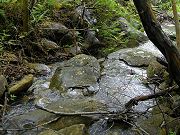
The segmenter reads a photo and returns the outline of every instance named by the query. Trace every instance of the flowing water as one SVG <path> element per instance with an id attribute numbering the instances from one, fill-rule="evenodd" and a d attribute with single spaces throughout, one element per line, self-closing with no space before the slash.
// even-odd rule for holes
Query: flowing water
<path id="1" fill-rule="evenodd" d="M 145 95 L 153 93 L 152 89 L 143 84 L 142 80 L 147 77 L 145 68 L 136 67 L 132 67 L 128 65 L 123 61 L 119 58 L 121 53 L 130 50 L 134 50 L 134 48 L 130 48 L 126 49 L 123 49 L 108 55 L 107 59 L 104 60 L 101 65 L 102 69 L 101 73 L 101 77 L 98 83 L 94 89 L 97 89 L 97 93 L 92 97 L 95 99 L 100 101 L 104 103 L 108 106 L 108 110 L 112 112 L 113 111 L 121 111 L 124 109 L 124 105 L 132 98 L 138 96 Z M 43 77 L 36 79 L 33 85 L 30 89 L 30 91 L 33 90 L 36 97 L 40 96 L 39 98 L 45 97 L 49 101 L 47 102 L 52 102 L 57 101 L 62 98 L 59 94 L 48 89 L 51 77 L 56 67 L 64 65 L 62 63 L 56 63 L 52 65 L 52 72 L 50 76 Z M 133 134 L 130 130 L 125 130 L 120 126 L 114 126 L 117 128 L 112 128 L 112 130 L 108 130 L 108 128 L 111 128 L 112 124 L 108 125 L 107 120 L 105 119 L 101 119 L 90 126 L 89 132 L 93 135 L 105 135 L 107 132 L 126 134 L 128 135 Z M 26 104 L 22 103 L 13 107 L 6 117 L 12 117 L 26 113 L 35 109 L 34 101 Z M 162 55 L 152 43 L 149 41 L 136 48 L 139 51 L 150 52 L 156 56 L 160 56 Z M 134 106 L 134 111 L 141 112 L 146 111 L 150 107 L 154 105 L 153 99 L 148 101 L 140 102 L 135 108 Z M 75 95 L 78 93 L 74 92 L 73 94 Z M 12 135 L 12 132 L 8 133 Z M 45 102 L 43 100 L 42 104 Z"/>

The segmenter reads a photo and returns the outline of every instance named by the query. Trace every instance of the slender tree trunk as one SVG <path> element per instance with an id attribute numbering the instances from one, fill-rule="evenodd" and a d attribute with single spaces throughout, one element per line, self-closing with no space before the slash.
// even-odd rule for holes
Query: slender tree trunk
<path id="1" fill-rule="evenodd" d="M 133 0 L 139 15 L 144 28 L 149 38 L 159 50 L 160 50 L 167 60 L 168 64 L 168 69 L 170 74 L 178 85 L 180 86 L 180 53 L 177 48 L 172 42 L 168 36 L 163 32 L 160 25 L 157 21 L 154 14 L 150 3 L 149 0 Z"/>
<path id="2" fill-rule="evenodd" d="M 176 0 L 171 0 L 172 2 L 172 7 L 174 18 L 176 30 L 176 41 L 178 49 L 180 50 L 180 25 L 177 12 L 176 4 Z"/>
<path id="3" fill-rule="evenodd" d="M 22 4 L 22 13 L 23 27 L 23 32 L 28 32 L 29 30 L 29 13 L 28 4 L 28 0 L 21 0 Z"/>

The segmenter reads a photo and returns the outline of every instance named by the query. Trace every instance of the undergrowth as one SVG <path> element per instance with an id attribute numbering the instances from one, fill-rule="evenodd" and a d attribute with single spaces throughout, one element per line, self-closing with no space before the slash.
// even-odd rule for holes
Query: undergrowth
<path id="1" fill-rule="evenodd" d="M 29 18 L 30 18 L 29 24 L 31 29 L 31 31 L 36 28 L 39 27 L 39 24 L 43 23 L 47 20 L 54 20 L 55 16 L 55 13 L 65 9 L 67 9 L 71 12 L 78 6 L 85 2 L 85 6 L 88 8 L 91 8 L 97 21 L 96 25 L 88 26 L 95 29 L 98 29 L 98 37 L 105 45 L 104 53 L 109 53 L 113 51 L 127 41 L 124 37 L 124 34 L 118 26 L 119 24 L 118 19 L 119 17 L 123 17 L 127 19 L 130 23 L 137 28 L 141 28 L 140 22 L 133 5 L 131 2 L 127 2 L 124 6 L 120 5 L 116 0 L 91 0 L 93 1 L 84 0 L 83 2 L 80 0 L 73 1 L 71 0 L 64 0 L 60 1 L 54 0 L 40 0 L 35 3 L 31 3 L 34 1 L 30 1 L 29 5 L 33 5 L 31 10 L 30 6 L 30 14 Z M 12 40 L 16 39 L 11 34 L 15 35 L 21 33 L 22 27 L 22 19 L 21 5 L 21 1 L 17 0 L 3 0 L 1 4 L 0 5 L 0 20 L 4 20 L 4 21 L 0 23 L 1 28 L 0 32 L 1 36 L 0 40 L 2 46 L 5 40 L 4 37 L 5 36 L 3 31 L 2 30 L 7 30 L 7 28 L 9 33 L 5 33 L 14 39 Z M 67 17 L 68 15 L 61 14 L 61 17 Z M 61 18 L 61 21 L 65 20 L 67 18 Z M 68 26 L 70 24 L 64 24 Z M 134 24 L 139 24 L 137 25 L 133 25 Z M 69 17 L 67 20 L 70 19 Z"/>
<path id="2" fill-rule="evenodd" d="M 132 2 L 126 2 L 125 5 L 121 5 L 117 2 L 114 0 L 96 0 L 95 4 L 94 4 L 96 16 L 98 21 L 95 27 L 95 28 L 99 29 L 99 36 L 102 40 L 106 44 L 103 50 L 101 50 L 104 55 L 106 55 L 114 51 L 120 49 L 118 48 L 126 47 L 126 43 L 128 42 L 128 37 L 125 37 L 125 36 L 124 32 L 120 29 L 119 25 L 119 21 L 118 18 L 123 17 L 121 18 L 126 18 L 134 28 L 137 29 L 142 28 L 139 18 L 137 14 L 134 6 Z"/>

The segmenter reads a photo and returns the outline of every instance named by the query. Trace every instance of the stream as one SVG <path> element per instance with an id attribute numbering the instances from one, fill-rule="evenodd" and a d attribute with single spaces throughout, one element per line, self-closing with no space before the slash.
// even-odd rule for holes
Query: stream
<path id="1" fill-rule="evenodd" d="M 19 132 L 24 135 L 29 134 L 35 135 L 44 129 L 40 126 L 34 129 L 33 127 L 49 121 L 57 120 L 57 115 L 41 110 L 42 108 L 51 110 L 52 112 L 56 112 L 68 114 L 77 113 L 106 111 L 107 112 L 120 112 L 125 109 L 124 105 L 132 98 L 137 96 L 150 94 L 153 93 L 152 89 L 143 84 L 143 80 L 147 77 L 144 65 L 148 65 L 152 59 L 155 59 L 155 56 L 161 56 L 161 54 L 153 44 L 149 40 L 145 43 L 139 45 L 141 46 L 134 48 L 122 49 L 116 52 L 109 54 L 108 57 L 98 60 L 91 56 L 83 55 L 76 56 L 68 61 L 56 63 L 49 66 L 51 70 L 50 74 L 47 76 L 43 76 L 36 79 L 28 91 L 34 93 L 34 99 L 26 103 L 22 103 L 12 106 L 8 114 L 4 118 L 4 129 L 16 129 L 19 131 L 9 130 L 4 134 L 18 134 Z M 95 116 L 96 121 L 89 117 L 83 116 L 76 116 L 78 120 L 71 119 L 72 116 L 66 117 L 65 121 L 69 121 L 66 124 L 62 125 L 58 128 L 64 128 L 79 123 L 85 124 L 89 128 L 88 131 L 91 135 L 98 135 L 121 134 L 126 135 L 135 134 L 131 128 L 124 127 L 124 124 L 115 125 L 110 122 L 108 117 L 99 115 Z M 61 84 L 67 90 L 59 92 L 52 87 L 49 88 L 52 82 L 57 81 L 52 79 L 59 67 L 60 72 Z M 133 112 L 144 112 L 155 104 L 152 99 L 144 102 L 141 102 L 133 108 Z M 85 68 L 81 68 L 87 58 L 89 63 L 85 65 Z M 48 128 L 56 129 L 53 124 L 48 126 Z M 78 73 L 74 77 L 74 72 Z M 24 131 L 23 128 L 30 129 Z M 63 108 L 56 109 L 61 106 Z M 88 76 L 91 79 L 87 79 Z M 93 105 L 89 105 L 90 102 Z M 90 123 L 86 121 L 91 121 Z M 63 123 L 60 119 L 61 123 Z"/>

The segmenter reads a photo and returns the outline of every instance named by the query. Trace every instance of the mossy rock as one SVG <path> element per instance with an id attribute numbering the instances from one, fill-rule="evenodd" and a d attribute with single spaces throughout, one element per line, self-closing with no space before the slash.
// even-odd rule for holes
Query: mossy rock
<path id="1" fill-rule="evenodd" d="M 155 57 L 152 53 L 148 52 L 145 51 L 137 48 L 133 48 L 131 49 L 130 49 L 124 52 L 120 53 L 119 57 L 121 61 L 122 60 L 125 61 L 128 65 L 140 67 L 147 67 L 150 63 L 152 61 L 156 58 Z"/>
<path id="2" fill-rule="evenodd" d="M 29 87 L 30 89 L 31 84 L 32 86 L 33 80 L 34 78 L 32 74 L 28 74 L 30 75 L 23 76 L 25 77 L 21 80 L 17 82 L 12 86 L 8 89 L 8 92 L 12 94 L 19 94 L 20 92 L 28 90 Z"/>
<path id="3" fill-rule="evenodd" d="M 46 130 L 40 133 L 39 135 L 88 135 L 87 129 L 86 128 L 84 124 L 77 124 L 75 125 L 71 125 L 73 126 L 66 127 L 58 131 L 52 130 L 48 129 L 50 130 Z"/>
<path id="4" fill-rule="evenodd" d="M 60 91 L 60 93 L 64 93 L 65 92 L 70 88 L 78 86 L 83 86 L 88 87 L 96 84 L 98 79 L 100 75 L 100 66 L 98 61 L 95 57 L 86 55 L 85 54 L 81 54 L 74 57 L 67 61 L 63 68 L 61 67 L 57 68 L 51 80 L 50 85 L 50 89 L 56 89 Z"/>
<path id="5" fill-rule="evenodd" d="M 40 32 L 42 33 L 42 37 L 44 37 L 57 43 L 61 45 L 63 45 L 72 44 L 73 42 L 73 33 L 71 31 L 70 32 L 66 26 L 58 22 L 52 22 L 48 21 L 50 22 L 43 22 L 42 26 L 41 27 Z"/>
<path id="6" fill-rule="evenodd" d="M 163 115 L 165 116 L 164 118 L 161 112 L 160 114 L 157 114 L 153 115 L 150 117 L 146 119 L 147 118 L 143 118 L 137 122 L 139 126 L 143 129 L 148 133 L 151 135 L 164 135 L 165 133 L 165 127 L 161 125 L 164 123 L 164 119 L 165 117 L 166 122 L 166 127 L 168 131 L 169 132 L 173 132 L 178 133 L 180 130 L 180 121 L 177 119 L 171 117 L 165 114 Z"/>
<path id="7" fill-rule="evenodd" d="M 168 74 L 165 67 L 159 63 L 155 60 L 153 61 L 149 64 L 149 65 L 147 69 L 147 77 L 149 78 L 153 78 L 158 76 L 159 77 L 166 79 L 168 78 Z"/>
<path id="8" fill-rule="evenodd" d="M 89 124 L 92 124 L 93 121 L 94 120 L 89 117 L 81 116 L 64 116 L 58 119 L 58 120 L 46 125 L 46 127 L 47 127 L 54 130 L 58 130 L 71 126 L 75 124 L 83 124 L 87 126 L 87 127 L 91 125 Z"/>

